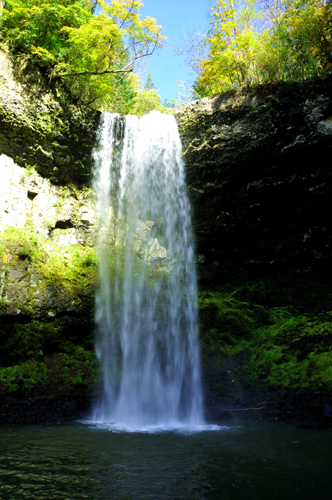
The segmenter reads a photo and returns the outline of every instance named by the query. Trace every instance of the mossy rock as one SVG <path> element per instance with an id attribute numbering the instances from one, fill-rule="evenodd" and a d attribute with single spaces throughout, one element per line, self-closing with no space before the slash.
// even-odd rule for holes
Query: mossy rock
<path id="1" fill-rule="evenodd" d="M 246 394 L 266 392 L 270 394 L 282 391 L 287 394 L 296 391 L 319 391 L 323 394 L 330 394 L 332 386 L 332 314 L 329 309 L 330 297 L 322 292 L 328 289 L 328 284 L 319 280 L 315 283 L 311 276 L 306 289 L 300 289 L 286 276 L 284 281 L 280 275 L 265 281 L 225 284 L 223 291 L 204 292 L 200 295 L 200 309 L 202 356 L 204 383 L 214 398 L 235 397 Z M 310 305 L 306 298 L 311 295 L 313 299 Z M 298 303 L 302 305 L 301 310 L 294 306 Z M 305 283 L 302 278 L 301 287 Z M 299 296 L 303 299 L 301 303 Z"/>

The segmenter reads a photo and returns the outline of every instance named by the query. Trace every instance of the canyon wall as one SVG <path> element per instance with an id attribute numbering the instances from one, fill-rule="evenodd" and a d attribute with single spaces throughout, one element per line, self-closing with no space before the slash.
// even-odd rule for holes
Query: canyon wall
<path id="1" fill-rule="evenodd" d="M 297 418 L 306 426 L 330 425 L 332 417 L 332 379 L 330 370 L 332 339 L 332 281 L 329 271 L 332 261 L 331 175 L 332 141 L 332 79 L 318 80 L 260 86 L 192 102 L 177 114 L 183 144 L 189 189 L 193 205 L 199 270 L 201 341 L 207 404 L 216 417 L 252 415 L 273 419 Z"/>
<path id="2" fill-rule="evenodd" d="M 286 269 L 296 265 L 304 269 L 326 265 L 331 258 L 332 240 L 330 209 L 331 188 L 332 128 L 332 78 L 324 80 L 313 80 L 300 83 L 282 83 L 278 85 L 263 86 L 238 92 L 234 91 L 212 98 L 201 99 L 188 105 L 177 115 L 184 147 L 184 156 L 187 167 L 187 177 L 195 212 L 195 223 L 199 254 L 202 260 L 207 263 L 213 276 L 242 271 L 265 272 L 282 267 Z"/>
<path id="3" fill-rule="evenodd" d="M 328 271 L 332 255 L 331 207 L 332 109 L 332 79 L 326 79 L 246 89 L 192 102 L 176 114 L 183 145 L 189 192 L 192 202 L 199 274 L 201 339 L 204 383 L 208 412 L 216 418 L 250 414 L 250 408 L 258 408 L 257 415 L 272 419 L 285 419 L 295 415 L 312 426 L 330 424 L 332 416 L 331 340 L 332 336 L 332 284 Z M 52 89 L 52 83 L 22 62 L 17 66 L 3 50 L 0 54 L 0 341 L 0 389 L 2 396 L 1 422 L 39 421 L 76 415 L 90 403 L 91 388 L 98 377 L 93 349 L 94 327 L 94 300 L 97 275 L 95 244 L 96 222 L 91 177 L 99 113 L 69 104 L 64 93 Z"/>

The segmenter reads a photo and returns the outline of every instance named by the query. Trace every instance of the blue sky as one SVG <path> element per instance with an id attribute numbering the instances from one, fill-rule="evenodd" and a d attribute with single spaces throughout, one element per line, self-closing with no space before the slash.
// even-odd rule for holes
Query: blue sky
<path id="1" fill-rule="evenodd" d="M 146 74 L 150 71 L 154 83 L 160 95 L 162 102 L 166 99 L 175 99 L 179 93 L 186 93 L 178 87 L 176 81 L 181 81 L 188 86 L 193 80 L 193 74 L 184 64 L 185 56 L 176 55 L 173 50 L 174 44 L 179 50 L 184 43 L 183 30 L 195 28 L 201 32 L 205 31 L 208 27 L 209 20 L 208 17 L 210 0 L 143 0 L 144 6 L 140 11 L 142 17 L 150 16 L 155 18 L 158 24 L 163 26 L 162 34 L 168 38 L 163 48 L 155 52 L 144 64 L 143 83 L 145 79 Z"/>

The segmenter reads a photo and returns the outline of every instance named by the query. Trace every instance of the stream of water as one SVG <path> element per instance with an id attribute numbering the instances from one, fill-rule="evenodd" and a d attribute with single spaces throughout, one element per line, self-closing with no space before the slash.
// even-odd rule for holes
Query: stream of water
<path id="1" fill-rule="evenodd" d="M 103 393 L 93 413 L 93 422 L 110 422 L 117 428 L 136 429 L 156 427 L 179 428 L 201 426 L 203 422 L 202 397 L 197 325 L 197 293 L 190 205 L 187 197 L 183 163 L 181 159 L 181 145 L 175 118 L 155 111 L 141 118 L 105 113 L 102 117 L 99 133 L 98 147 L 94 153 L 95 165 L 94 188 L 96 192 L 99 223 L 99 254 L 100 286 L 97 298 L 96 318 L 98 329 L 96 351 L 103 368 Z"/>

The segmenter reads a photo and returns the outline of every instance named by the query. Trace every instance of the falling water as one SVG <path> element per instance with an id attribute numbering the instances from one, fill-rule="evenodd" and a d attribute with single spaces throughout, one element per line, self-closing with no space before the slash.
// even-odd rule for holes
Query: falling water
<path id="1" fill-rule="evenodd" d="M 154 111 L 140 119 L 130 116 L 123 118 L 115 114 L 103 113 L 99 133 L 99 145 L 95 152 L 95 166 L 94 187 L 97 194 L 97 205 L 99 220 L 99 252 L 100 286 L 96 301 L 96 319 L 98 330 L 96 350 L 103 372 L 103 390 L 101 398 L 94 411 L 94 421 L 112 423 L 128 428 L 138 428 L 146 426 L 193 426 L 202 424 L 202 398 L 197 323 L 197 295 L 190 207 L 187 196 L 179 135 L 174 117 Z"/>

